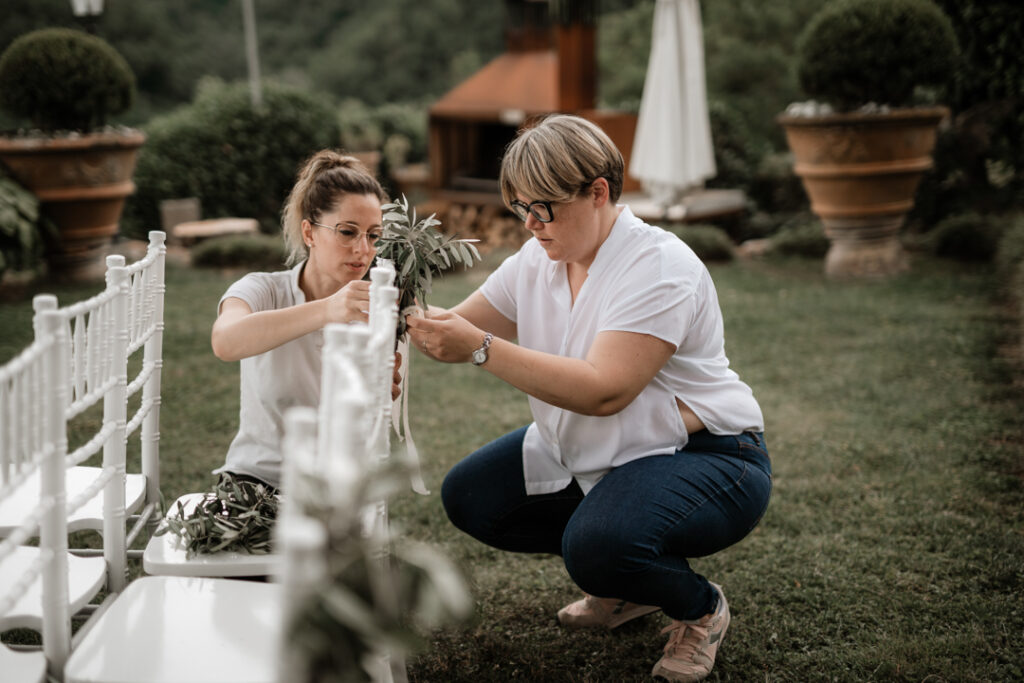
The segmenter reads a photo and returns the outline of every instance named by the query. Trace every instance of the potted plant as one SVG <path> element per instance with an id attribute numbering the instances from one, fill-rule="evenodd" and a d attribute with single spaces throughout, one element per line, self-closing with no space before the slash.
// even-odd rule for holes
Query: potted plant
<path id="1" fill-rule="evenodd" d="M 958 48 L 950 20 L 929 0 L 837 0 L 825 6 L 808 24 L 798 42 L 798 73 L 800 86 L 815 101 L 792 105 L 779 119 L 795 158 L 795 168 L 831 243 L 824 268 L 829 277 L 854 278 L 888 277 L 907 268 L 906 258 L 898 236 L 922 175 L 931 168 L 937 125 L 950 114 L 946 107 L 922 104 L 935 98 L 951 79 Z"/>
<path id="2" fill-rule="evenodd" d="M 51 277 L 72 280 L 92 278 L 102 272 L 102 258 L 117 230 L 124 201 L 135 189 L 131 180 L 137 152 L 146 137 L 137 130 L 106 126 L 108 116 L 124 112 L 133 102 L 136 79 L 126 61 L 105 40 L 77 30 L 50 27 L 26 34 L 13 41 L 0 57 L 0 107 L 31 124 L 31 128 L 0 135 L 0 160 L 15 178 L 39 198 L 42 213 L 56 226 L 57 238 L 47 240 L 47 259 Z"/>

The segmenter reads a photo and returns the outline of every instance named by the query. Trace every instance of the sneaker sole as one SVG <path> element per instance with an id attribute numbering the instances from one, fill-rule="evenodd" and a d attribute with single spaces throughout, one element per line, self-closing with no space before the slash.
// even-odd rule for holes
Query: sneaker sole
<path id="1" fill-rule="evenodd" d="M 564 622 L 559 617 L 559 623 L 564 627 L 572 629 L 585 629 L 604 628 L 611 630 L 616 628 L 627 622 L 654 612 L 662 610 L 656 606 L 644 606 L 641 608 L 631 610 L 627 613 L 614 615 L 607 622 L 601 623 L 593 623 L 585 624 L 570 622 Z"/>

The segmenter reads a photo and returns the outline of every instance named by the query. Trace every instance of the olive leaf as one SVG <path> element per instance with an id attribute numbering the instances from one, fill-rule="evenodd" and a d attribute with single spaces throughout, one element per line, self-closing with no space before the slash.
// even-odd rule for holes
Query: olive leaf
<path id="1" fill-rule="evenodd" d="M 456 237 L 443 235 L 434 228 L 441 225 L 435 214 L 418 221 L 415 207 L 410 211 L 408 200 L 404 196 L 383 206 L 383 232 L 377 246 L 377 256 L 393 261 L 396 271 L 396 285 L 399 290 L 399 310 L 403 311 L 410 306 L 417 305 L 425 311 L 427 306 L 427 295 L 431 292 L 433 277 L 460 266 L 466 268 L 472 267 L 481 258 L 473 239 L 460 239 Z M 400 316 L 396 338 L 401 339 L 405 333 L 404 316 Z"/>

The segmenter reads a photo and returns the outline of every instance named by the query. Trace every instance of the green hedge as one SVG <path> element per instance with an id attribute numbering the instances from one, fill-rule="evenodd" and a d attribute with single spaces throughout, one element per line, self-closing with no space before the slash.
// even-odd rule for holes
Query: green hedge
<path id="1" fill-rule="evenodd" d="M 735 255 L 734 245 L 726 232 L 717 226 L 705 224 L 679 224 L 668 226 L 666 229 L 675 234 L 693 250 L 702 261 L 731 261 Z"/>
<path id="2" fill-rule="evenodd" d="M 237 267 L 252 271 L 276 271 L 283 270 L 286 256 L 284 244 L 280 235 L 238 235 L 213 238 L 202 241 L 191 249 L 192 264 L 201 267 Z"/>
<path id="3" fill-rule="evenodd" d="M 137 237 L 160 225 L 159 202 L 165 199 L 199 197 L 204 218 L 239 216 L 256 218 L 265 233 L 279 230 L 280 212 L 301 162 L 318 149 L 339 146 L 339 132 L 335 110 L 324 100 L 303 90 L 270 83 L 263 84 L 263 106 L 254 110 L 246 84 L 225 84 L 218 80 L 206 80 L 201 84 L 194 103 L 153 121 L 144 128 L 148 138 L 140 153 L 135 176 L 137 191 L 127 204 L 121 231 Z"/>

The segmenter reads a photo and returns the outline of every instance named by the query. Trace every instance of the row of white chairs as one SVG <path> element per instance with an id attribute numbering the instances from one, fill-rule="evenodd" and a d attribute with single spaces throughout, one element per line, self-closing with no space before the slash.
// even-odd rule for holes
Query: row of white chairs
<path id="1" fill-rule="evenodd" d="M 61 308 L 51 294 L 34 298 L 34 342 L 0 369 L 0 538 L 0 630 L 26 628 L 42 632 L 42 652 L 19 652 L 0 644 L 0 659 L 17 663 L 9 680 L 34 680 L 40 668 L 58 680 L 75 641 L 70 634 L 72 616 L 98 614 L 127 585 L 129 548 L 159 510 L 159 406 L 163 324 L 165 234 L 154 230 L 145 257 L 128 267 L 123 256 L 108 256 L 104 291 L 81 302 Z M 92 528 L 102 534 L 103 550 L 80 548 L 68 553 L 68 533 Z M 139 432 L 141 471 L 127 475 L 127 439 Z M 130 360 L 140 356 L 141 360 L 130 365 L 139 369 L 129 382 Z M 100 466 L 83 464 L 102 453 Z M 92 604 L 103 589 L 107 596 L 100 605 Z M 69 430 L 80 436 L 69 448 Z M 27 544 L 38 536 L 38 545 Z"/>
<path id="2" fill-rule="evenodd" d="M 154 512 L 159 496 L 159 421 L 163 315 L 163 233 L 153 232 L 147 257 L 129 267 L 111 256 L 106 289 L 95 297 L 63 309 L 51 297 L 36 298 L 36 340 L 0 371 L 0 509 L 13 508 L 22 518 L 11 524 L 0 547 L 0 629 L 29 628 L 42 632 L 42 651 L 19 652 L 0 644 L 0 670 L 4 681 L 239 681 L 294 680 L 293 662 L 282 649 L 286 591 L 310 590 L 309 572 L 294 572 L 310 554 L 310 546 L 288 541 L 290 525 L 279 525 L 278 544 L 293 555 L 250 556 L 240 553 L 189 559 L 173 534 L 151 538 L 144 554 L 146 573 L 178 576 L 144 576 L 126 585 L 127 557 L 144 555 L 128 549 Z M 390 390 L 397 309 L 393 267 L 388 264 L 372 271 L 370 325 L 332 326 L 326 331 L 321 409 L 316 418 L 316 458 L 295 457 L 296 466 L 350 459 L 365 464 L 387 457 L 389 449 Z M 67 533 L 84 528 L 98 528 L 103 533 L 103 558 L 68 554 Z M 102 424 L 69 451 L 66 431 L 71 420 L 102 402 Z M 140 428 L 142 471 L 135 480 L 125 473 L 125 439 Z M 399 683 L 406 679 L 403 660 L 384 656 L 374 679 Z M 72 636 L 71 618 L 103 588 L 108 596 Z M 383 500 L 366 513 L 366 527 L 387 528 L 387 507 Z M 144 347 L 139 374 L 127 381 L 127 357 Z M 256 573 L 271 574 L 271 582 L 240 581 L 218 577 Z M 81 463 L 103 449 L 103 465 L 86 474 Z M 128 417 L 129 397 L 142 391 L 137 411 Z M 124 528 L 128 511 L 139 512 L 131 533 Z M 24 490 L 39 488 L 33 504 L 25 505 Z M 337 439 L 339 424 L 347 420 L 346 439 Z M 89 507 L 101 511 L 93 517 L 78 512 Z M 38 534 L 38 548 L 23 544 Z"/>

